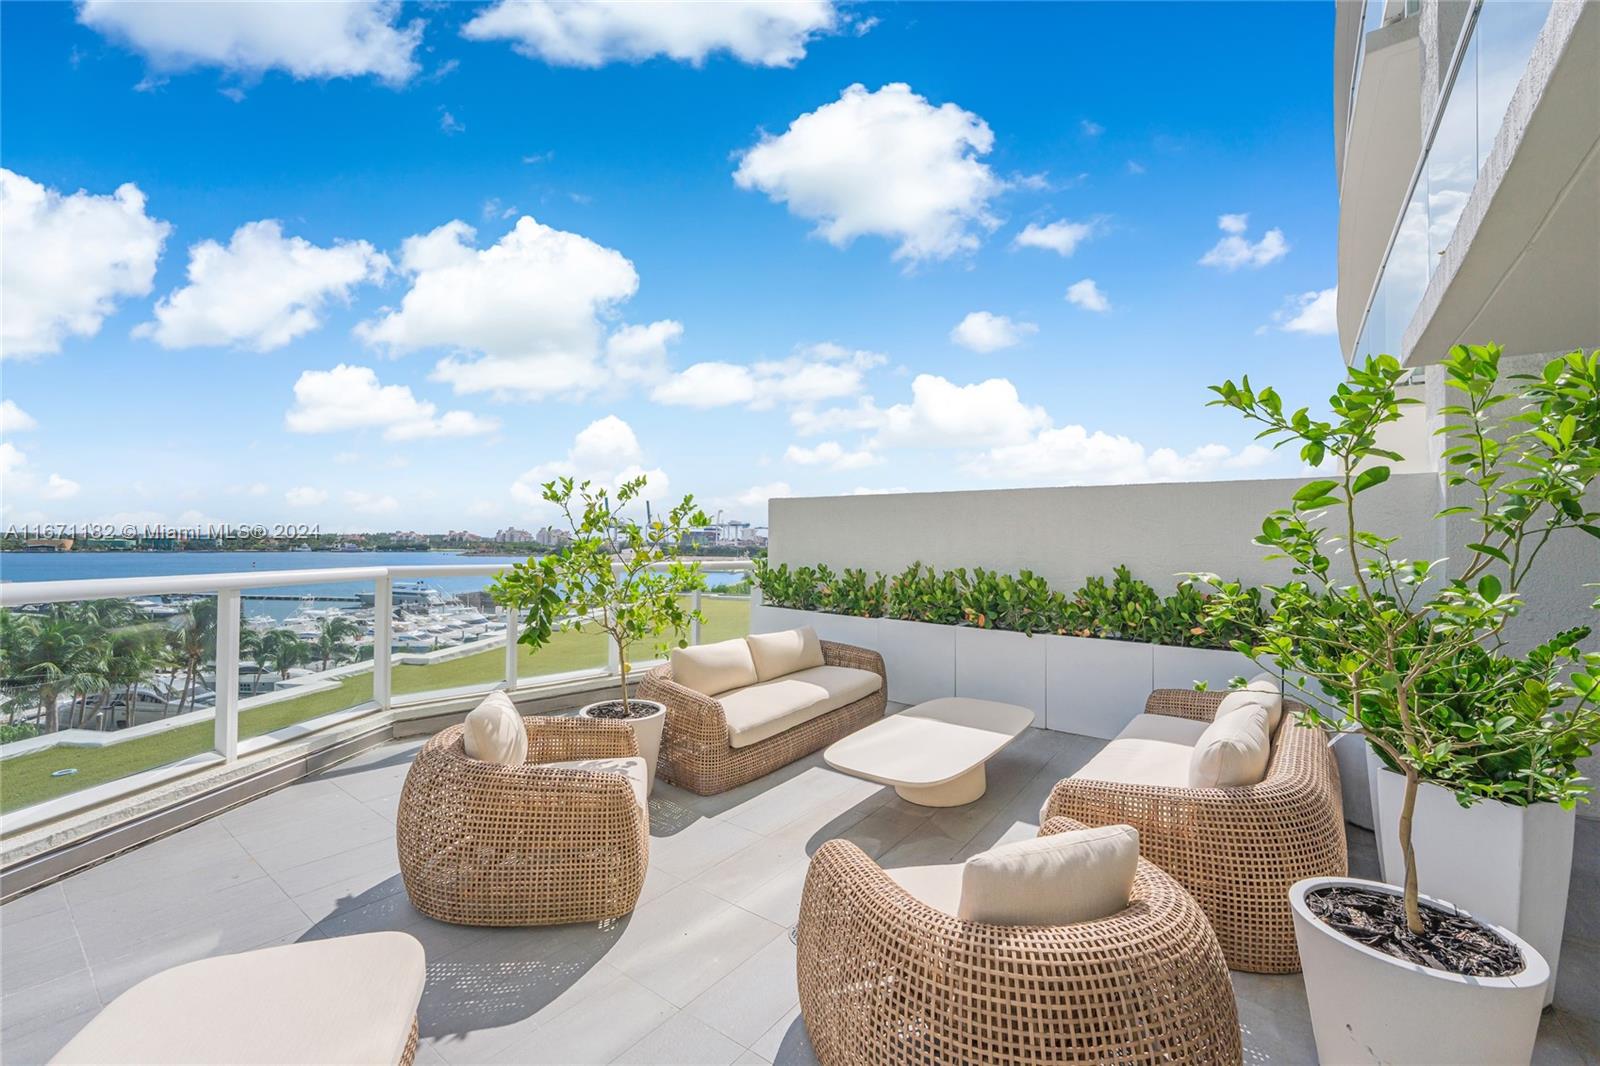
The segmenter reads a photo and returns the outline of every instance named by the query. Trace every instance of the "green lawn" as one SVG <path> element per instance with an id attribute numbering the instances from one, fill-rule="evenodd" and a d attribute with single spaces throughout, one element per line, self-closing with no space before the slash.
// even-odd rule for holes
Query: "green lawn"
<path id="1" fill-rule="evenodd" d="M 7 812 L 209 751 L 213 744 L 213 724 L 208 721 L 99 749 L 58 747 L 0 762 L 0 812 Z M 372 700 L 372 674 L 363 673 L 344 680 L 338 688 L 240 712 L 240 739 L 246 739 Z M 504 677 L 504 648 L 498 646 L 476 654 L 429 666 L 397 665 L 393 671 L 393 693 L 402 695 L 473 685 L 493 685 Z M 562 632 L 536 653 L 519 645 L 519 676 L 525 678 L 605 666 L 606 659 L 605 636 L 599 633 Z M 741 635 L 748 631 L 749 615 L 748 599 L 707 599 L 702 602 L 706 620 L 701 639 L 707 642 Z M 50 776 L 56 770 L 75 767 L 78 773 L 58 778 Z M 639 658 L 651 657 L 648 649 Z"/>

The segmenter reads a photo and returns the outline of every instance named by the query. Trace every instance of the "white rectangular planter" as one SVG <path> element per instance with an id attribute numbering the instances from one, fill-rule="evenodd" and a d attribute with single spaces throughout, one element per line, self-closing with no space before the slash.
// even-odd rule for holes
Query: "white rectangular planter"
<path id="1" fill-rule="evenodd" d="M 820 613 L 777 607 L 753 601 L 751 606 L 749 631 L 753 633 L 765 633 L 797 628 L 807 625 L 817 626 L 817 620 L 832 617 Z"/>
<path id="2" fill-rule="evenodd" d="M 1573 856 L 1575 813 L 1548 803 L 1524 807 L 1486 800 L 1464 809 L 1447 789 L 1425 782 L 1420 786 L 1413 821 L 1413 840 L 1421 891 L 1516 932 L 1546 958 L 1553 977 L 1546 990 L 1546 1005 L 1554 996 Z M 1405 778 L 1386 768 L 1369 752 L 1380 862 L 1384 881 L 1399 885 L 1405 876 L 1398 835 L 1398 819 L 1403 801 Z"/>
<path id="3" fill-rule="evenodd" d="M 1044 638 L 1047 648 L 1048 728 L 1099 738 L 1111 738 L 1143 711 L 1154 684 L 1154 645 L 1104 639 L 1052 636 Z"/>
<path id="4" fill-rule="evenodd" d="M 1232 650 L 1153 645 L 1153 689 L 1194 689 L 1196 682 L 1204 682 L 1210 690 L 1225 690 L 1233 677 L 1242 676 L 1247 679 L 1261 671 L 1251 659 Z"/>
<path id="5" fill-rule="evenodd" d="M 898 703 L 915 704 L 938 698 L 950 697 L 956 695 L 956 636 L 958 627 L 886 618 L 879 620 L 876 648 L 884 658 L 889 687 L 889 699 Z"/>
<path id="6" fill-rule="evenodd" d="M 1020 705 L 1034 712 L 1037 722 L 1047 718 L 1046 637 L 961 626 L 955 628 L 956 665 L 955 680 L 956 695 Z"/>

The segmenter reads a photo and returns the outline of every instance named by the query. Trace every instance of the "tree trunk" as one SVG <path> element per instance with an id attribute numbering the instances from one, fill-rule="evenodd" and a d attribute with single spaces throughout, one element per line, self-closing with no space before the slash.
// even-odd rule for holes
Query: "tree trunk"
<path id="1" fill-rule="evenodd" d="M 1420 913 L 1417 869 L 1412 837 L 1414 811 L 1419 788 L 1419 779 L 1415 770 L 1406 766 L 1406 781 L 1403 804 L 1399 820 L 1399 840 L 1405 867 L 1403 898 L 1408 928 L 1413 935 L 1422 935 L 1424 928 Z"/>

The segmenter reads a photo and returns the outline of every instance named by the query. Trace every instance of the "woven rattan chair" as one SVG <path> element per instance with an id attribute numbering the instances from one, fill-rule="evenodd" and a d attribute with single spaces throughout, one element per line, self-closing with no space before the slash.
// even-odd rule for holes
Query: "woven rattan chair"
<path id="1" fill-rule="evenodd" d="M 727 723 L 719 700 L 673 682 L 670 664 L 651 669 L 640 684 L 639 697 L 665 704 L 666 718 L 657 772 L 662 779 L 701 795 L 717 794 L 759 778 L 824 747 L 882 717 L 886 708 L 887 680 L 883 659 L 877 652 L 841 643 L 820 641 L 825 664 L 874 671 L 885 680 L 876 692 L 755 744 L 735 749 L 730 744 Z"/>
<path id="2" fill-rule="evenodd" d="M 812 1045 L 825 1066 L 1089 1063 L 1233 1065 L 1241 1061 L 1241 1043 L 1231 983 L 1221 951 L 1203 913 L 1185 890 L 1153 864 L 1140 859 L 1128 908 L 1104 919 L 1062 926 L 1001 926 L 961 920 L 912 897 L 851 842 L 833 839 L 816 851 L 806 880 L 797 931 L 799 1000 Z M 1083 828 L 1067 819 L 1053 819 L 1040 830 L 1045 835 Z"/>
<path id="3" fill-rule="evenodd" d="M 503 926 L 556 924 L 614 918 L 629 913 L 637 903 L 647 868 L 649 822 L 627 777 L 622 772 L 598 772 L 539 765 L 556 761 L 631 757 L 639 754 L 633 732 L 625 723 L 575 718 L 525 717 L 529 749 L 526 763 L 510 767 L 467 757 L 460 725 L 435 734 L 420 750 L 408 774 L 399 805 L 396 835 L 404 885 L 414 907 L 431 918 L 459 924 Z"/>
<path id="4" fill-rule="evenodd" d="M 1091 825 L 1129 824 L 1139 829 L 1141 853 L 1182 883 L 1205 911 L 1232 969 L 1260 973 L 1288 973 L 1300 970 L 1288 897 L 1289 886 L 1303 878 L 1347 875 L 1348 865 L 1337 764 L 1323 731 L 1297 724 L 1298 704 L 1286 700 L 1263 781 L 1249 786 L 1214 788 L 1158 787 L 1070 777 L 1055 785 L 1042 817 L 1066 817 Z M 1144 712 L 1210 722 L 1225 693 L 1158 689 L 1149 698 Z"/>

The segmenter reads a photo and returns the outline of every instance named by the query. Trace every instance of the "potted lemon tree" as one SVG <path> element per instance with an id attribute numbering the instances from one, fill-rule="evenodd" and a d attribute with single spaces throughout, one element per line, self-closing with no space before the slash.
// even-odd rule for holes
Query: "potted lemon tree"
<path id="1" fill-rule="evenodd" d="M 645 488 L 644 476 L 624 481 L 614 491 L 564 476 L 543 485 L 543 498 L 561 509 L 571 532 L 571 541 L 558 551 L 518 563 L 495 579 L 489 590 L 496 603 L 525 613 L 519 642 L 535 650 L 546 645 L 560 627 L 602 632 L 614 648 L 619 670 L 617 697 L 584 706 L 580 716 L 626 721 L 633 730 L 653 784 L 666 710 L 659 702 L 634 699 L 629 692 L 632 657 L 641 648 L 662 656 L 670 645 L 684 646 L 691 622 L 704 620 L 685 600 L 705 583 L 698 564 L 683 562 L 680 552 L 688 531 L 710 524 L 688 495 L 661 517 L 641 523 L 627 513 Z"/>
<path id="2" fill-rule="evenodd" d="M 1271 609 L 1256 616 L 1238 585 L 1200 574 L 1215 589 L 1213 616 L 1245 629 L 1236 649 L 1277 666 L 1306 692 L 1305 724 L 1364 738 L 1378 765 L 1377 829 L 1389 884 L 1349 878 L 1318 878 L 1293 885 L 1290 898 L 1319 1053 L 1323 1061 L 1527 1062 L 1553 977 L 1571 870 L 1574 807 L 1589 792 L 1578 763 L 1600 739 L 1600 658 L 1577 619 L 1544 618 L 1522 592 L 1561 539 L 1579 538 L 1580 556 L 1600 561 L 1600 522 L 1591 489 L 1600 473 L 1600 351 L 1554 359 L 1535 374 L 1502 376 L 1498 347 L 1457 347 L 1442 364 L 1451 402 L 1444 408 L 1446 529 L 1469 531 L 1455 559 L 1405 559 L 1396 538 L 1364 528 L 1360 517 L 1400 456 L 1379 446 L 1381 428 L 1400 419 L 1408 402 L 1396 388 L 1407 371 L 1387 355 L 1350 367 L 1325 421 L 1286 407 L 1274 390 L 1230 381 L 1215 387 L 1217 404 L 1240 412 L 1280 445 L 1296 445 L 1306 463 L 1335 472 L 1302 485 L 1288 506 L 1265 517 L 1258 542 L 1288 564 L 1290 580 L 1266 587 Z M 1507 626 L 1521 612 L 1542 641 L 1518 654 L 1507 641 Z M 1595 580 L 1600 567 L 1570 565 L 1557 580 Z"/>

